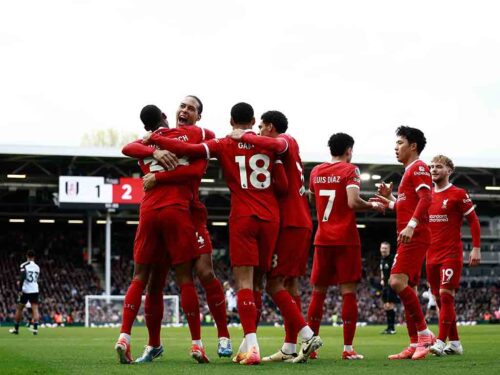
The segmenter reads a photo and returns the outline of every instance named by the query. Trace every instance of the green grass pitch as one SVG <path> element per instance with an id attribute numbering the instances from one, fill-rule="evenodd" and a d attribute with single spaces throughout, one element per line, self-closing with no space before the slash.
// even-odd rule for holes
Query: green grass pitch
<path id="1" fill-rule="evenodd" d="M 354 346 L 366 358 L 361 361 L 343 361 L 339 359 L 342 348 L 342 328 L 322 326 L 320 334 L 325 344 L 319 353 L 320 359 L 304 364 L 274 363 L 248 367 L 231 363 L 227 358 L 219 359 L 216 355 L 216 335 L 214 327 L 203 327 L 202 332 L 208 355 L 212 362 L 208 364 L 198 365 L 187 355 L 190 344 L 188 328 L 166 328 L 161 332 L 165 350 L 163 357 L 148 365 L 118 365 L 113 348 L 119 329 L 104 328 L 100 329 L 72 328 L 40 329 L 39 336 L 34 336 L 25 328 L 21 328 L 19 336 L 10 335 L 6 327 L 0 327 L 0 374 L 195 374 L 199 375 L 240 374 L 291 374 L 295 373 L 326 374 L 423 374 L 427 375 L 466 374 L 500 374 L 500 325 L 483 325 L 458 328 L 466 353 L 462 356 L 445 357 L 439 358 L 430 356 L 422 361 L 390 361 L 386 359 L 388 354 L 398 352 L 407 342 L 405 327 L 400 327 L 397 334 L 392 336 L 380 335 L 381 327 L 364 327 L 358 328 Z M 281 345 L 283 332 L 281 328 L 260 327 L 258 332 L 262 355 L 267 355 L 277 350 Z M 138 327 L 133 330 L 132 353 L 135 358 L 141 354 L 147 333 L 146 328 Z M 232 328 L 233 346 L 238 346 L 243 332 L 237 328 Z M 438 327 L 430 327 L 436 332 Z"/>

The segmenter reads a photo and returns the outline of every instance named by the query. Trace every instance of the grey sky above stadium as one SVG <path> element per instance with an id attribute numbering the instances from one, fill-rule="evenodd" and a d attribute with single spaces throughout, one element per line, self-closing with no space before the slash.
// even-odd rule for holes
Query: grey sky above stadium
<path id="1" fill-rule="evenodd" d="M 201 125 L 213 129 L 219 137 L 229 131 L 229 109 L 237 101 L 247 101 L 253 105 L 258 116 L 266 110 L 279 109 L 289 117 L 291 134 L 297 138 L 306 158 L 322 160 L 328 157 L 327 139 L 333 132 L 344 131 L 355 137 L 355 161 L 394 161 L 394 131 L 398 125 L 405 124 L 421 128 L 428 138 L 428 146 L 421 157 L 429 159 L 436 153 L 449 154 L 459 165 L 500 166 L 500 24 L 498 20 L 500 5 L 497 1 L 350 1 L 238 0 L 190 1 L 72 0 L 29 1 L 4 3 L 0 15 L 0 104 L 1 144 L 79 146 L 84 133 L 103 128 L 114 128 L 128 132 L 143 133 L 138 115 L 143 105 L 154 103 L 161 107 L 173 122 L 178 101 L 186 94 L 198 95 L 205 102 Z"/>

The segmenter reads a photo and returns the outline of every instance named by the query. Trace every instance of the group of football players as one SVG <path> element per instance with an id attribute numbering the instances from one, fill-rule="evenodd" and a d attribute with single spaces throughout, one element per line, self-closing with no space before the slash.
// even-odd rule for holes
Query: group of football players
<path id="1" fill-rule="evenodd" d="M 208 305 L 217 327 L 219 357 L 229 357 L 234 355 L 227 324 L 224 290 L 213 272 L 210 237 L 206 227 L 207 211 L 199 199 L 198 191 L 209 158 L 217 158 L 231 194 L 231 210 L 229 218 L 229 253 L 237 297 L 237 308 L 244 337 L 232 361 L 244 365 L 253 365 L 270 361 L 301 363 L 316 357 L 322 342 L 319 333 L 326 293 L 330 285 L 338 285 L 342 296 L 342 314 L 344 345 L 341 359 L 356 360 L 364 358 L 352 348 L 358 314 L 356 287 L 361 278 L 361 246 L 354 212 L 369 210 L 382 213 L 390 209 L 397 212 L 398 247 L 389 282 L 404 305 L 410 345 L 399 354 L 389 356 L 390 359 L 423 359 L 430 351 L 438 355 L 462 352 L 456 329 L 453 296 L 459 282 L 462 264 L 460 233 L 462 217 L 466 216 L 471 224 L 474 246 L 471 256 L 471 265 L 479 263 L 479 223 L 471 201 L 465 192 L 448 183 L 454 167 L 450 159 L 441 155 L 434 158 L 430 167 L 418 158 L 426 143 L 423 132 L 403 125 L 396 130 L 396 157 L 406 167 L 396 198 L 392 195 L 392 183 L 379 185 L 378 194 L 367 201 L 360 197 L 360 171 L 352 162 L 354 139 L 347 134 L 339 132 L 332 135 L 328 143 L 332 159 L 313 168 L 307 192 L 297 141 L 287 133 L 288 119 L 280 111 L 267 111 L 261 117 L 258 134 L 254 133 L 255 117 L 252 105 L 237 102 L 231 109 L 231 133 L 222 138 L 216 138 L 213 132 L 195 125 L 201 118 L 203 104 L 197 96 L 187 96 L 182 100 L 176 113 L 176 127 L 169 128 L 167 117 L 157 106 L 150 105 L 143 108 L 140 117 L 148 133 L 144 138 L 126 145 L 123 154 L 138 159 L 143 172 L 145 195 L 140 208 L 139 223 L 134 244 L 134 275 L 124 301 L 121 332 L 115 347 L 121 364 L 134 363 L 130 352 L 131 330 L 141 304 L 142 294 L 146 293 L 144 309 L 149 341 L 137 363 L 151 362 L 163 353 L 160 334 L 163 311 L 163 289 L 168 272 L 172 267 L 180 292 L 181 305 L 189 327 L 192 341 L 191 356 L 199 363 L 209 363 L 202 341 L 198 298 L 193 279 L 195 274 L 205 291 Z M 283 346 L 274 354 L 261 358 L 257 334 L 264 289 L 280 311 L 284 322 L 285 334 Z M 426 252 L 428 280 L 440 306 L 439 335 L 437 340 L 427 327 L 415 289 Z M 314 256 L 311 280 L 313 290 L 306 321 L 302 313 L 298 279 L 305 274 L 313 228 L 308 199 L 315 203 L 318 225 L 314 238 Z M 302 345 L 297 349 L 298 336 Z"/>

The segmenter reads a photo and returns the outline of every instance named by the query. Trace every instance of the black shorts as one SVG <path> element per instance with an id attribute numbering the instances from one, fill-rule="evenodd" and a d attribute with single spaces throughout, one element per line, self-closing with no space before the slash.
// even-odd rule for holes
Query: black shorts
<path id="1" fill-rule="evenodd" d="M 22 293 L 19 299 L 18 303 L 25 305 L 26 305 L 28 301 L 33 304 L 33 303 L 38 304 L 39 298 L 39 293 Z"/>
<path id="2" fill-rule="evenodd" d="M 398 296 L 391 287 L 384 287 L 382 291 L 382 301 L 385 303 L 400 303 L 400 300 Z"/>

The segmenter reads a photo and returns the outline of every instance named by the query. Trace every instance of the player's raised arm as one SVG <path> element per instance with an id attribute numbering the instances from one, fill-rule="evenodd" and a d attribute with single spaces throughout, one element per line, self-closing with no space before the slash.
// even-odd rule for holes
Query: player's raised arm
<path id="1" fill-rule="evenodd" d="M 286 152 L 288 148 L 288 144 L 286 140 L 282 138 L 276 138 L 259 136 L 251 132 L 246 132 L 240 129 L 235 129 L 230 135 L 233 139 L 242 141 L 262 148 L 273 152 L 278 154 L 282 154 Z"/>
<path id="2" fill-rule="evenodd" d="M 138 140 L 125 145 L 122 149 L 122 153 L 127 156 L 132 158 L 139 159 L 143 159 L 149 157 L 154 158 L 160 165 L 169 170 L 174 169 L 178 164 L 177 156 L 169 151 L 165 150 L 159 150 L 145 144 L 144 144 L 142 140 Z"/>
<path id="3" fill-rule="evenodd" d="M 191 144 L 174 139 L 170 139 L 166 137 L 161 136 L 157 134 L 153 133 L 146 141 L 149 143 L 153 143 L 163 149 L 168 150 L 172 152 L 177 155 L 199 158 L 203 157 L 210 158 L 212 149 L 211 150 L 210 145 L 217 140 L 211 140 L 206 143 L 196 144 Z M 217 148 L 212 146 L 213 150 Z"/>
<path id="4" fill-rule="evenodd" d="M 155 149 L 143 143 L 142 140 L 137 140 L 126 145 L 122 149 L 122 153 L 127 156 L 133 158 L 139 159 L 143 159 L 147 157 L 152 157 Z"/>
<path id="5" fill-rule="evenodd" d="M 143 184 L 144 190 L 148 190 L 159 184 L 165 184 L 172 183 L 179 184 L 194 179 L 201 179 L 203 176 L 206 170 L 207 161 L 203 159 L 196 159 L 191 164 L 179 166 L 175 169 L 171 171 L 166 171 L 154 173 L 149 173 L 143 177 Z"/>

